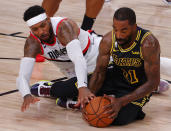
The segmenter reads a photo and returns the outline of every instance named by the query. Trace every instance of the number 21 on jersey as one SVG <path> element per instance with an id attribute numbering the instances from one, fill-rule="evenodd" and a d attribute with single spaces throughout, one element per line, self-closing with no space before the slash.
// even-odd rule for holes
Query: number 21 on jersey
<path id="1" fill-rule="evenodd" d="M 122 69 L 124 77 L 126 78 L 129 83 L 133 84 L 138 83 L 138 78 L 137 78 L 135 70 L 131 70 L 125 71 L 127 70 Z"/>

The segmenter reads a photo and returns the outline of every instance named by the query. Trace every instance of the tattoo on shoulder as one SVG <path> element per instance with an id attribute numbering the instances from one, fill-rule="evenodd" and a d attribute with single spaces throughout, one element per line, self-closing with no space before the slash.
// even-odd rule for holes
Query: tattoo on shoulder
<path id="1" fill-rule="evenodd" d="M 148 35 L 144 40 L 141 47 L 142 48 L 142 52 L 144 59 L 148 60 L 149 62 L 153 62 L 151 61 L 158 59 L 160 56 L 160 46 L 158 40 L 151 34 L 152 35 Z"/>
<path id="2" fill-rule="evenodd" d="M 30 38 L 27 38 L 26 43 L 25 41 L 24 52 L 24 56 L 31 57 L 35 58 L 37 54 L 40 54 L 41 52 L 41 48 L 39 43 L 37 43 L 39 42 L 35 40 Z"/>
<path id="3" fill-rule="evenodd" d="M 78 28 L 76 24 L 70 20 L 64 20 L 59 26 L 57 33 L 57 36 L 60 42 L 65 45 L 71 41 L 72 40 L 77 38 L 78 36 Z"/>

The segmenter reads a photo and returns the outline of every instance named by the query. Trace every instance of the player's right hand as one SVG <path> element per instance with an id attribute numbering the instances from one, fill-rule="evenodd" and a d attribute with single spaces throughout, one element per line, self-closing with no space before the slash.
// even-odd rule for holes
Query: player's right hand
<path id="1" fill-rule="evenodd" d="M 33 95 L 29 94 L 25 96 L 24 95 L 24 100 L 22 105 L 21 108 L 22 113 L 23 112 L 28 108 L 30 104 L 33 104 L 37 102 L 38 101 L 39 101 L 41 100 L 37 98 L 32 96 Z"/>
<path id="2" fill-rule="evenodd" d="M 110 100 L 111 102 L 111 104 L 105 106 L 104 108 L 105 112 L 103 113 L 108 114 L 110 114 L 109 118 L 116 118 L 122 106 L 122 104 L 119 98 L 114 98 L 116 97 L 109 96 L 105 94 L 104 93 L 104 97 Z"/>
<path id="3" fill-rule="evenodd" d="M 76 105 L 74 106 L 77 107 L 81 105 L 81 109 L 82 108 L 86 105 L 84 104 L 90 103 L 88 102 L 96 96 L 86 87 L 82 87 L 77 90 L 79 90 L 78 101 Z"/>

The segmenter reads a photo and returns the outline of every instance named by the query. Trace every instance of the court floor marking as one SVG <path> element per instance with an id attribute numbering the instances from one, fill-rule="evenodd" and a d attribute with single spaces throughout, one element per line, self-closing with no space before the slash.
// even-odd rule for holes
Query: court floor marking
<path id="1" fill-rule="evenodd" d="M 8 34 L 4 33 L 0 33 L 0 35 L 8 36 L 15 37 L 22 38 L 26 39 L 28 37 L 18 35 L 18 34 L 22 34 L 24 32 L 14 32 L 16 33 Z"/>
<path id="2" fill-rule="evenodd" d="M 17 89 L 13 90 L 12 90 L 2 93 L 0 93 L 0 97 L 1 96 L 7 95 L 13 93 L 20 91 Z M 59 78 L 51 81 L 51 82 L 55 82 L 65 80 L 68 78 L 66 77 L 61 77 L 63 78 Z"/>

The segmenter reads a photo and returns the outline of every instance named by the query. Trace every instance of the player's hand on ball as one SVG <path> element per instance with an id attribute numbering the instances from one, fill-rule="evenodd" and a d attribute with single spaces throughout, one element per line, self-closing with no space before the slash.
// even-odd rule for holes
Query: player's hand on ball
<path id="1" fill-rule="evenodd" d="M 27 94 L 29 95 L 24 96 L 24 100 L 22 105 L 21 110 L 23 112 L 28 108 L 30 104 L 33 104 L 37 102 L 38 101 L 39 101 L 41 100 L 37 98 L 32 96 L 33 95 Z"/>
<path id="2" fill-rule="evenodd" d="M 110 125 L 114 120 L 114 118 L 109 118 L 110 114 L 105 114 L 104 106 L 105 107 L 107 105 L 111 104 L 111 100 L 107 98 L 100 96 L 96 97 L 95 97 L 87 104 L 85 106 L 82 110 L 82 116 L 85 121 L 92 126 L 99 127 L 106 127 Z"/>
<path id="3" fill-rule="evenodd" d="M 111 104 L 108 105 L 103 108 L 108 111 L 104 112 L 107 114 L 110 114 L 109 118 L 116 118 L 118 114 L 118 113 L 120 110 L 122 106 L 122 105 L 118 98 L 117 98 L 110 96 L 105 95 L 103 96 L 111 100 Z"/>
<path id="4" fill-rule="evenodd" d="M 91 92 L 87 87 L 82 87 L 80 88 L 79 89 L 78 102 L 75 106 L 79 106 L 81 104 L 82 109 L 85 105 L 85 104 L 90 103 L 88 102 L 96 96 L 92 93 Z"/>

